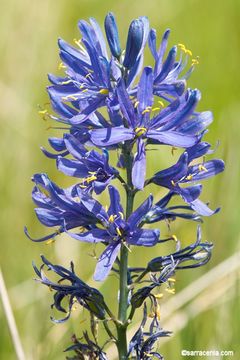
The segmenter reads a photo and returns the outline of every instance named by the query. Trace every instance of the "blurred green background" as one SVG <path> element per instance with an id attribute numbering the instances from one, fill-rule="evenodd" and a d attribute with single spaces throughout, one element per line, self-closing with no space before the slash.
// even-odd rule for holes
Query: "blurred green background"
<path id="1" fill-rule="evenodd" d="M 240 160 L 239 92 L 240 76 L 239 66 L 240 60 L 240 0 L 141 0 L 102 1 L 92 0 L 8 0 L 1 3 L 0 40 L 0 64 L 1 68 L 0 87 L 0 136 L 1 166 L 0 177 L 1 265 L 27 359 L 44 360 L 65 359 L 62 350 L 70 344 L 70 336 L 75 330 L 80 336 L 86 316 L 84 312 L 79 315 L 75 314 L 69 324 L 53 325 L 50 321 L 52 294 L 31 280 L 34 276 L 31 264 L 32 259 L 40 263 L 39 254 L 43 253 L 51 260 L 68 266 L 70 260 L 74 260 L 78 274 L 85 280 L 90 279 L 96 261 L 89 254 L 89 247 L 63 237 L 50 246 L 31 243 L 23 234 L 24 224 L 28 225 L 32 235 L 40 236 L 48 232 L 36 221 L 31 200 L 31 175 L 36 172 L 47 172 L 52 179 L 62 186 L 69 184 L 67 178 L 56 171 L 54 162 L 45 158 L 39 149 L 41 145 L 47 146 L 47 137 L 56 135 L 55 130 L 47 130 L 50 123 L 43 121 L 38 114 L 38 104 L 43 105 L 48 102 L 45 88 L 48 83 L 46 76 L 48 72 L 57 73 L 59 64 L 57 42 L 59 36 L 70 42 L 78 38 L 77 21 L 82 18 L 95 17 L 102 26 L 106 12 L 113 11 L 117 17 L 122 43 L 126 37 L 129 21 L 141 15 L 147 15 L 160 36 L 167 27 L 172 30 L 169 46 L 182 42 L 201 60 L 189 82 L 189 86 L 198 88 L 203 92 L 199 110 L 213 110 L 215 120 L 205 138 L 214 145 L 220 141 L 216 156 L 224 159 L 227 165 L 225 173 L 207 182 L 202 199 L 211 201 L 211 208 L 222 205 L 222 211 L 213 218 L 206 219 L 203 229 L 203 238 L 214 242 L 215 246 L 212 261 L 203 268 L 192 271 L 178 272 L 175 295 L 169 296 L 162 307 L 163 318 L 173 297 L 178 295 L 188 285 L 193 284 L 189 290 L 194 298 L 179 304 L 179 311 L 174 312 L 168 325 L 175 334 L 168 342 L 159 343 L 166 360 L 181 359 L 181 349 L 205 350 L 210 349 L 235 351 L 234 359 L 240 359 L 239 345 L 239 269 L 228 275 L 213 282 L 199 295 L 194 297 L 194 291 L 198 289 L 198 280 L 203 274 L 208 284 L 208 272 L 220 263 L 239 251 L 240 235 Z M 12 360 L 16 358 L 3 312 L 0 304 L 0 359 Z M 186 245 L 195 239 L 196 225 L 178 221 L 172 230 Z M 160 249 L 151 251 L 138 250 L 131 263 L 144 263 L 152 254 L 161 253 Z M 110 277 L 101 289 L 111 297 L 111 302 L 116 302 L 116 290 L 112 285 L 116 278 Z M 149 171 L 159 168 L 151 154 Z M 160 164 L 166 167 L 168 156 L 159 157 Z M 168 232 L 164 223 L 161 228 L 164 235 Z M 112 349 L 109 359 L 114 359 Z"/>

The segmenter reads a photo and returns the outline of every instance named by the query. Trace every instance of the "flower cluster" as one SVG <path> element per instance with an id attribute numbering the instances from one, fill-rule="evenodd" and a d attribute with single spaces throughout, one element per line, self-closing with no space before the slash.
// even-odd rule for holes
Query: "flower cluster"
<path id="1" fill-rule="evenodd" d="M 212 119 L 212 113 L 208 111 L 200 112 L 196 110 L 201 95 L 199 90 L 187 88 L 186 82 L 198 61 L 192 58 L 192 52 L 181 43 L 167 51 L 169 29 L 165 32 L 158 49 L 156 31 L 149 28 L 148 18 L 143 17 L 133 20 L 129 27 L 126 45 L 122 48 L 114 15 L 110 12 L 105 19 L 105 31 L 107 43 L 97 22 L 92 17 L 88 22 L 81 20 L 78 25 L 82 36 L 73 47 L 60 38 L 59 45 L 61 62 L 59 68 L 64 70 L 64 76 L 49 75 L 50 84 L 48 92 L 54 115 L 44 109 L 39 112 L 45 117 L 63 124 L 64 133 L 62 137 L 50 137 L 49 141 L 52 151 L 42 148 L 43 153 L 56 161 L 57 169 L 73 179 L 73 185 L 66 189 L 61 188 L 42 173 L 33 175 L 34 186 L 32 196 L 37 217 L 42 224 L 53 229 L 48 235 L 35 239 L 30 236 L 26 227 L 25 232 L 30 239 L 37 242 L 54 240 L 63 232 L 73 239 L 92 244 L 101 243 L 105 248 L 97 260 L 94 277 L 95 281 L 104 281 L 112 269 L 119 277 L 119 314 L 116 318 L 110 311 L 102 294 L 86 284 L 76 276 L 72 265 L 70 270 L 52 264 L 42 256 L 43 266 L 39 269 L 34 265 L 35 271 L 41 282 L 55 291 L 53 306 L 61 312 L 68 312 L 63 321 L 69 318 L 73 305 L 77 302 L 103 323 L 110 339 L 116 343 L 120 359 L 150 359 L 163 357 L 153 348 L 157 339 L 171 334 L 161 329 L 158 314 L 158 298 L 155 291 L 165 284 L 173 291 L 170 285 L 177 270 L 202 266 L 210 259 L 212 244 L 201 241 L 201 232 L 199 226 L 196 242 L 183 248 L 176 236 L 172 235 L 165 239 L 161 236 L 161 220 L 173 221 L 179 218 L 198 221 L 219 211 L 210 209 L 207 204 L 199 199 L 202 189 L 201 180 L 214 176 L 224 170 L 224 162 L 218 159 L 206 160 L 206 156 L 213 153 L 210 144 L 202 140 Z M 128 252 L 135 246 L 153 247 L 167 241 L 176 241 L 176 251 L 166 256 L 157 256 L 144 267 L 132 268 L 128 266 Z M 170 146 L 174 150 L 178 148 L 181 154 L 175 164 L 154 174 L 146 174 L 147 151 L 154 145 L 155 152 L 163 145 Z M 90 358 L 108 359 L 93 334 L 93 341 L 85 331 L 83 343 L 75 337 L 73 346 L 68 349 L 76 352 L 74 359 Z M 154 196 L 147 194 L 146 199 L 138 208 L 134 208 L 134 197 L 140 191 L 146 190 L 150 183 L 169 191 L 155 203 Z M 126 330 L 136 310 L 144 305 L 144 316 L 140 327 L 128 346 L 126 342 Z M 148 332 L 143 331 L 147 318 L 147 299 L 153 312 L 153 319 Z M 119 191 L 111 180 L 117 180 L 126 193 L 126 212 L 123 207 Z M 144 67 L 144 49 L 149 46 L 154 65 Z M 48 279 L 43 271 L 44 266 L 61 277 L 57 283 Z M 105 191 L 109 198 L 109 207 L 102 205 L 95 197 Z M 116 333 L 109 329 L 107 321 L 114 321 Z M 117 164 L 112 164 L 111 156 L 115 152 L 118 156 Z M 68 311 L 61 305 L 64 299 L 68 299 Z M 173 198 L 178 202 L 170 205 Z"/>

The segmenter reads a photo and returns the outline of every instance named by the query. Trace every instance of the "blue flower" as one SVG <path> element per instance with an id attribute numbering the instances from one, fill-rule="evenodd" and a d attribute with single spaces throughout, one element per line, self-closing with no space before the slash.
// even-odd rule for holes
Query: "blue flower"
<path id="1" fill-rule="evenodd" d="M 81 340 L 76 338 L 76 334 L 72 336 L 73 345 L 69 346 L 68 348 L 63 351 L 65 352 L 74 351 L 76 355 L 76 356 L 72 357 L 68 357 L 65 359 L 70 360 L 75 360 L 79 359 L 83 360 L 85 358 L 89 359 L 108 360 L 108 359 L 105 352 L 103 352 L 103 350 L 98 344 L 96 339 L 94 343 L 89 337 L 87 331 L 85 331 L 82 336 Z M 82 343 L 82 338 L 86 341 Z"/>
<path id="2" fill-rule="evenodd" d="M 90 18 L 90 24 L 83 20 L 79 21 L 79 28 L 82 35 L 82 39 L 76 42 L 80 49 L 78 49 L 70 45 L 63 40 L 59 39 L 60 56 L 64 65 L 66 77 L 59 77 L 49 74 L 49 80 L 53 84 L 47 88 L 53 108 L 60 116 L 63 113 L 69 117 L 68 123 L 75 125 L 85 122 L 91 114 L 99 108 L 106 105 L 107 100 L 114 103 L 115 99 L 115 91 L 117 80 L 123 76 L 127 82 L 129 89 L 141 67 L 144 48 L 147 40 L 149 27 L 147 18 L 141 17 L 133 21 L 130 26 L 126 48 L 126 53 L 123 59 L 120 55 L 121 51 L 116 23 L 113 14 L 108 14 L 105 20 L 105 26 L 107 38 L 113 57 L 109 59 L 103 34 L 98 24 L 95 19 Z"/>
<path id="3" fill-rule="evenodd" d="M 87 151 L 85 147 L 79 143 L 79 141 L 73 136 L 65 133 L 64 138 L 65 146 L 68 151 L 76 160 L 67 159 L 67 158 L 59 156 L 57 159 L 57 168 L 64 173 L 69 176 L 77 177 L 82 178 L 81 182 L 79 186 L 87 191 L 94 190 L 96 194 L 100 194 L 106 187 L 114 177 L 118 175 L 118 171 L 109 165 L 109 158 L 108 153 L 105 149 L 102 155 L 95 151 L 96 150 Z"/>
<path id="4" fill-rule="evenodd" d="M 158 352 L 154 351 L 154 346 L 157 340 L 161 337 L 167 337 L 171 335 L 171 331 L 164 331 L 160 326 L 158 319 L 154 317 L 149 327 L 149 332 L 144 332 L 144 328 L 146 324 L 147 320 L 147 310 L 146 303 L 144 303 L 143 318 L 139 328 L 134 335 L 130 341 L 129 345 L 129 349 L 128 356 L 131 355 L 138 360 L 149 360 L 153 358 L 157 358 L 163 360 L 163 357 Z"/>
<path id="5" fill-rule="evenodd" d="M 76 186 L 69 189 L 60 189 L 56 184 L 49 180 L 48 176 L 45 174 L 37 174 L 32 177 L 36 185 L 33 189 L 32 196 L 33 200 L 38 207 L 35 210 L 37 217 L 42 224 L 48 227 L 58 227 L 58 229 L 52 233 L 44 237 L 37 239 L 33 239 L 28 233 L 27 229 L 25 228 L 26 235 L 33 241 L 44 241 L 53 238 L 66 230 L 82 226 L 86 227 L 96 223 L 97 220 L 95 216 L 88 211 L 79 201 L 76 196 Z"/>
<path id="6" fill-rule="evenodd" d="M 201 242 L 201 230 L 200 226 L 198 226 L 196 242 L 182 249 L 178 248 L 177 247 L 177 251 L 166 256 L 160 256 L 151 260 L 147 266 L 147 271 L 151 272 L 162 272 L 165 267 L 172 266 L 176 269 L 183 269 L 194 268 L 202 266 L 206 264 L 210 260 L 213 244 L 208 242 Z M 157 284 L 158 281 L 154 282 Z M 160 273 L 160 278 L 162 274 Z"/>
<path id="7" fill-rule="evenodd" d="M 168 188 L 172 192 L 181 196 L 184 201 L 190 205 L 192 209 L 196 211 L 199 215 L 206 216 L 210 216 L 220 209 L 214 211 L 210 210 L 207 205 L 198 199 L 202 190 L 202 185 L 198 184 L 187 187 L 181 187 L 180 184 L 190 184 L 216 175 L 224 170 L 224 161 L 217 159 L 201 162 L 191 166 L 192 161 L 207 153 L 210 145 L 206 143 L 200 143 L 189 149 L 182 154 L 176 164 L 155 174 L 149 181 L 153 183 Z"/>
<path id="8" fill-rule="evenodd" d="M 152 195 L 134 211 L 127 220 L 124 217 L 124 212 L 121 204 L 119 192 L 113 186 L 109 186 L 110 205 L 108 210 L 106 211 L 100 203 L 87 194 L 78 190 L 81 198 L 81 202 L 92 215 L 96 217 L 96 224 L 98 220 L 102 226 L 100 227 L 93 227 L 88 231 L 78 233 L 68 232 L 67 233 L 74 238 L 81 241 L 85 241 L 93 243 L 101 242 L 106 244 L 106 248 L 101 255 L 99 259 L 95 270 L 94 279 L 98 281 L 101 281 L 105 279 L 110 271 L 120 249 L 122 242 L 126 246 L 132 245 L 139 246 L 154 246 L 158 241 L 160 233 L 159 230 L 143 229 L 139 228 L 138 226 L 143 218 L 152 206 Z"/>
<path id="9" fill-rule="evenodd" d="M 43 260 L 43 264 L 39 270 L 33 262 L 34 269 L 39 278 L 38 281 L 47 286 L 53 291 L 55 291 L 54 296 L 54 302 L 52 306 L 56 308 L 59 312 L 67 313 L 66 317 L 60 320 L 52 319 L 55 322 L 60 323 L 66 321 L 70 317 L 73 305 L 76 303 L 78 303 L 90 312 L 94 314 L 98 318 L 102 320 L 106 317 L 106 305 L 104 301 L 103 295 L 96 289 L 91 287 L 84 283 L 81 279 L 76 276 L 74 269 L 73 263 L 71 263 L 71 269 L 69 270 L 63 267 L 58 265 L 54 265 L 50 262 L 43 256 L 41 256 L 42 262 Z M 52 271 L 61 278 L 56 282 L 52 281 L 45 275 L 44 271 L 44 267 L 46 267 L 48 271 Z M 62 305 L 63 299 L 68 300 L 68 310 L 65 310 Z"/>
<path id="10" fill-rule="evenodd" d="M 199 221 L 197 222 L 202 222 L 201 217 L 195 212 L 194 211 L 191 206 L 185 205 L 179 205 L 167 206 L 171 200 L 174 196 L 179 195 L 173 191 L 169 191 L 167 195 L 166 195 L 160 200 L 155 204 L 154 204 L 150 210 L 143 219 L 142 222 L 145 223 L 154 223 L 156 222 L 165 220 L 172 221 L 176 220 L 176 218 L 180 218 L 188 220 Z"/>
<path id="11" fill-rule="evenodd" d="M 194 68 L 194 64 L 198 63 L 198 59 L 192 59 L 192 64 L 190 68 L 185 75 L 181 75 L 188 62 L 188 57 L 192 55 L 191 51 L 187 49 L 183 44 L 179 44 L 179 48 L 181 49 L 180 61 L 176 61 L 176 57 L 178 48 L 177 46 L 172 47 L 164 61 L 164 58 L 166 51 L 170 30 L 168 29 L 164 32 L 160 46 L 157 51 L 156 39 L 157 41 L 156 33 L 156 29 L 151 29 L 149 35 L 148 41 L 149 47 L 154 58 L 154 70 L 153 74 L 154 80 L 154 94 L 159 96 L 168 101 L 171 101 L 172 97 L 177 97 L 183 94 L 186 84 L 186 80 L 190 75 Z"/>
<path id="12" fill-rule="evenodd" d="M 123 81 L 119 82 L 117 90 L 118 98 L 122 114 L 126 122 L 125 126 L 109 127 L 93 130 L 91 133 L 91 140 L 95 145 L 105 147 L 131 140 L 137 142 L 137 152 L 135 156 L 133 168 L 133 183 L 138 189 L 142 189 L 144 185 L 146 166 L 145 138 L 148 142 L 152 142 L 186 148 L 191 147 L 197 143 L 201 137 L 202 132 L 211 120 L 211 113 L 206 113 L 195 114 L 195 108 L 200 98 L 200 94 L 198 90 L 190 90 L 177 100 L 173 102 L 167 107 L 151 118 L 150 115 L 153 108 L 153 72 L 150 67 L 146 67 L 143 71 L 138 88 L 137 98 L 134 105 L 131 101 L 127 92 Z"/>

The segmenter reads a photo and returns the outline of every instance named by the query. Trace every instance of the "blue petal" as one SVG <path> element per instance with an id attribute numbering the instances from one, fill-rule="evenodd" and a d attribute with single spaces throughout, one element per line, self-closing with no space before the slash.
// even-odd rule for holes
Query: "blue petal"
<path id="1" fill-rule="evenodd" d="M 152 95 L 153 89 L 153 75 L 152 68 L 150 67 L 145 67 L 143 70 L 138 87 L 137 98 L 139 102 L 138 111 L 139 109 L 140 115 L 147 107 L 151 107 L 153 103 L 153 93 Z"/>
<path id="2" fill-rule="evenodd" d="M 214 176 L 223 171 L 224 171 L 225 165 L 223 161 L 219 159 L 215 159 L 206 162 L 201 165 L 205 166 L 203 170 L 199 170 L 199 165 L 196 165 L 189 168 L 189 174 L 193 176 L 192 177 L 191 181 L 198 181 Z"/>
<path id="3" fill-rule="evenodd" d="M 169 131 L 163 132 L 156 130 L 148 130 L 147 137 L 154 139 L 160 142 L 161 143 L 173 146 L 186 148 L 190 147 L 194 145 L 198 142 L 198 137 L 196 136 L 185 135 L 177 132 L 178 131 Z"/>
<path id="4" fill-rule="evenodd" d="M 200 200 L 198 199 L 197 199 L 190 204 L 191 208 L 199 214 L 199 215 L 204 216 L 210 216 L 218 212 L 220 209 L 218 208 L 214 211 L 210 209 L 207 205 Z"/>
<path id="5" fill-rule="evenodd" d="M 201 132 L 209 126 L 213 120 L 213 116 L 211 112 L 210 111 L 206 111 L 204 112 L 200 112 L 202 113 L 196 115 L 192 118 L 187 121 L 186 121 L 177 129 L 183 133 L 188 134 L 196 134 Z"/>
<path id="6" fill-rule="evenodd" d="M 117 89 L 117 95 L 121 111 L 123 115 L 126 119 L 128 123 L 129 126 L 135 127 L 136 125 L 136 116 L 134 110 L 134 108 L 132 102 L 131 102 L 125 86 L 124 80 L 122 79 L 118 82 L 117 86 L 116 91 Z"/>
<path id="7" fill-rule="evenodd" d="M 142 219 L 148 212 L 151 209 L 153 201 L 153 197 L 151 194 L 129 217 L 128 220 L 129 225 L 132 230 L 137 226 L 138 226 Z"/>
<path id="8" fill-rule="evenodd" d="M 34 210 L 36 211 L 35 212 L 39 221 L 44 225 L 48 227 L 52 227 L 56 226 L 63 225 L 63 218 L 61 217 L 61 213 L 58 211 L 50 210 L 42 208 L 38 208 Z"/>
<path id="9" fill-rule="evenodd" d="M 137 152 L 134 159 L 134 162 L 132 170 L 132 181 L 134 186 L 138 189 L 143 189 L 145 180 L 146 172 L 146 157 L 145 144 L 144 139 L 140 138 L 137 143 Z"/>
<path id="10" fill-rule="evenodd" d="M 184 152 L 180 157 L 177 163 L 174 165 L 168 168 L 158 172 L 153 176 L 152 181 L 153 182 L 159 185 L 166 186 L 168 187 L 171 182 L 172 181 L 176 182 L 178 181 L 187 174 L 188 170 L 188 156 L 187 152 Z"/>
<path id="11" fill-rule="evenodd" d="M 186 82 L 184 81 L 177 81 L 174 83 L 162 83 L 158 85 L 154 85 L 154 94 L 160 96 L 161 96 L 164 94 L 168 94 L 168 95 L 176 97 L 177 96 L 181 96 L 184 92 L 186 86 Z"/>
<path id="12" fill-rule="evenodd" d="M 132 245 L 139 246 L 145 246 L 150 247 L 156 245 L 159 239 L 160 233 L 160 231 L 158 230 L 142 229 L 138 229 L 133 232 L 132 236 L 128 238 L 127 242 Z"/>
<path id="13" fill-rule="evenodd" d="M 106 230 L 98 229 L 91 229 L 91 231 L 83 232 L 85 233 L 75 233 L 67 231 L 67 234 L 71 236 L 73 238 L 80 241 L 84 242 L 93 243 L 104 242 L 108 242 L 110 239 L 110 237 L 107 231 Z"/>
<path id="14" fill-rule="evenodd" d="M 155 83 L 158 83 L 164 80 L 173 67 L 175 63 L 176 55 L 177 51 L 177 47 L 175 45 L 170 51 L 165 61 L 162 66 L 161 70 L 157 77 L 155 79 Z"/>
<path id="15" fill-rule="evenodd" d="M 191 147 L 186 150 L 188 154 L 189 163 L 193 160 L 202 156 L 209 153 L 209 150 L 211 146 L 209 143 L 205 142 L 201 142 Z"/>
<path id="16" fill-rule="evenodd" d="M 96 216 L 100 221 L 104 223 L 108 223 L 108 215 L 105 210 L 103 206 L 96 200 L 90 196 L 85 193 L 80 193 L 82 192 L 78 189 L 79 196 L 81 199 L 82 204 L 85 206 L 88 211 Z"/>
<path id="17" fill-rule="evenodd" d="M 52 148 L 57 151 L 62 151 L 66 150 L 66 147 L 63 139 L 61 138 L 52 137 L 48 139 L 48 141 Z"/>
<path id="18" fill-rule="evenodd" d="M 87 42 L 95 51 L 96 55 L 103 55 L 103 54 L 99 39 L 96 32 L 95 33 L 94 28 L 85 21 L 84 20 L 80 20 L 78 24 L 78 25 L 83 37 L 83 41 L 84 43 Z M 98 30 L 101 32 L 100 27 Z M 90 57 L 92 56 L 89 53 Z"/>
<path id="19" fill-rule="evenodd" d="M 85 164 L 82 163 L 76 160 L 72 160 L 60 157 L 58 157 L 57 162 L 57 166 L 58 170 L 69 176 L 75 176 L 73 177 L 83 178 L 89 176 L 88 169 Z"/>
<path id="20" fill-rule="evenodd" d="M 104 98 L 100 93 L 99 96 L 89 102 L 88 106 L 82 110 L 81 114 L 76 115 L 74 116 L 69 120 L 70 124 L 74 125 L 78 125 L 81 124 L 87 120 L 91 114 L 104 104 Z"/>
<path id="21" fill-rule="evenodd" d="M 108 211 L 109 216 L 112 215 L 117 215 L 125 213 L 121 205 L 121 200 L 120 195 L 117 189 L 113 186 L 109 186 L 108 188 L 110 199 L 110 205 Z"/>
<path id="22" fill-rule="evenodd" d="M 107 246 L 107 247 L 103 252 L 100 257 L 97 264 L 94 275 L 94 280 L 97 281 L 103 281 L 108 275 L 113 265 L 114 261 L 115 261 L 121 246 L 121 243 L 117 242 L 114 242 Z"/>
<path id="23" fill-rule="evenodd" d="M 149 33 L 148 44 L 151 52 L 156 62 L 158 55 L 156 47 L 156 31 L 155 29 L 151 29 Z"/>
<path id="24" fill-rule="evenodd" d="M 202 190 L 202 185 L 198 184 L 190 187 L 184 188 L 179 188 L 178 193 L 183 199 L 185 201 L 190 204 L 191 203 L 197 199 L 200 195 Z"/>
<path id="25" fill-rule="evenodd" d="M 56 159 L 60 156 L 64 157 L 68 155 L 70 153 L 67 151 L 60 153 L 54 154 L 56 153 L 52 153 L 47 150 L 43 147 L 40 147 L 41 150 L 45 156 L 52 159 Z"/>
<path id="26" fill-rule="evenodd" d="M 85 148 L 79 141 L 76 137 L 70 134 L 64 134 L 64 142 L 65 146 L 71 155 L 75 157 L 76 159 L 81 160 L 86 155 L 87 151 Z"/>
<path id="27" fill-rule="evenodd" d="M 177 111 L 175 115 L 172 119 L 172 120 L 167 122 L 167 124 L 161 127 L 161 131 L 166 131 L 173 128 L 177 126 L 179 127 L 185 120 L 189 118 L 189 116 L 193 114 L 195 108 L 200 99 L 201 95 L 199 91 L 197 90 L 189 90 L 189 95 L 187 100 L 183 107 Z M 188 120 L 189 122 L 192 120 Z"/>
<path id="28" fill-rule="evenodd" d="M 110 128 L 92 130 L 91 133 L 91 139 L 94 144 L 98 146 L 108 146 L 120 143 L 129 140 L 133 139 L 135 135 L 131 129 L 129 129 L 122 127 L 114 127 L 112 128 L 108 127 Z"/>
<path id="29" fill-rule="evenodd" d="M 59 47 L 63 52 L 68 54 L 70 59 L 70 55 L 73 59 L 77 60 L 79 65 L 85 67 L 89 67 L 90 65 L 89 59 L 85 56 L 87 55 L 83 56 L 83 55 L 79 50 L 74 47 L 70 45 L 65 41 L 61 39 L 58 39 L 58 43 Z"/>
<path id="30" fill-rule="evenodd" d="M 136 78 L 139 74 L 142 68 L 143 64 L 144 57 L 143 53 L 142 53 L 137 60 L 134 66 L 130 69 L 127 79 L 127 84 L 126 84 L 128 88 L 130 88 L 134 82 Z"/>
<path id="31" fill-rule="evenodd" d="M 26 226 L 25 228 L 24 226 L 24 232 L 25 234 L 31 241 L 36 242 L 43 242 L 53 238 L 58 235 L 59 235 L 60 231 L 62 232 L 62 229 L 60 229 L 56 232 L 50 234 L 40 238 L 32 238 L 29 233 Z"/>
<path id="32" fill-rule="evenodd" d="M 164 33 L 162 39 L 158 52 L 158 58 L 155 67 L 155 75 L 158 75 L 160 72 L 162 68 L 162 64 L 164 55 L 167 47 L 168 39 L 168 38 L 170 34 L 170 30 L 168 28 Z"/>
<path id="33" fill-rule="evenodd" d="M 96 20 L 96 19 L 91 17 L 90 20 L 90 24 L 91 24 L 93 29 L 95 33 L 101 48 L 102 55 L 107 59 L 107 52 L 105 40 L 102 32 L 101 28 Z"/>

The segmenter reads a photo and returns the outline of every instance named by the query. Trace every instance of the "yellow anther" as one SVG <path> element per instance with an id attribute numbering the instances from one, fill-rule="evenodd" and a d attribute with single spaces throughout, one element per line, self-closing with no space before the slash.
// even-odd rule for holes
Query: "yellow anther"
<path id="1" fill-rule="evenodd" d="M 82 83 L 80 87 L 80 89 L 83 89 L 84 88 L 86 84 Z"/>
<path id="2" fill-rule="evenodd" d="M 109 206 L 105 205 L 105 211 L 108 212 L 108 207 Z"/>
<path id="3" fill-rule="evenodd" d="M 89 171 L 87 172 L 91 175 L 95 175 L 96 173 L 96 171 Z"/>
<path id="4" fill-rule="evenodd" d="M 37 112 L 41 115 L 43 115 L 47 114 L 48 111 L 45 109 L 46 110 L 41 110 Z"/>
<path id="5" fill-rule="evenodd" d="M 68 95 L 64 97 L 62 97 L 62 100 L 68 101 L 71 100 L 75 101 L 79 99 L 78 98 L 72 95 Z"/>
<path id="6" fill-rule="evenodd" d="M 58 69 L 61 70 L 62 69 L 66 69 L 66 67 L 63 62 L 60 62 L 59 66 L 58 64 Z"/>
<path id="7" fill-rule="evenodd" d="M 154 357 L 154 355 L 146 352 L 144 352 L 144 355 L 148 357 Z"/>
<path id="8" fill-rule="evenodd" d="M 55 242 L 57 240 L 53 239 L 51 239 L 45 242 L 47 243 L 44 244 L 49 245 Z"/>
<path id="9" fill-rule="evenodd" d="M 144 127 L 138 127 L 136 128 L 135 129 L 135 133 L 137 137 L 139 137 L 143 135 L 147 132 L 147 129 Z"/>
<path id="10" fill-rule="evenodd" d="M 191 56 L 192 56 L 192 51 L 188 49 L 186 49 L 185 53 Z"/>
<path id="11" fill-rule="evenodd" d="M 122 236 L 122 234 L 121 230 L 117 227 L 116 226 L 116 231 L 119 236 Z"/>
<path id="12" fill-rule="evenodd" d="M 83 91 L 82 89 L 82 93 L 84 93 L 88 91 L 88 89 L 84 89 Z"/>
<path id="13" fill-rule="evenodd" d="M 108 219 L 110 223 L 113 223 L 116 217 L 116 215 L 112 215 L 114 214 L 110 215 L 109 219 Z"/>
<path id="14" fill-rule="evenodd" d="M 85 179 L 87 183 L 89 183 L 97 179 L 98 178 L 94 175 L 92 175 L 90 176 Z"/>
<path id="15" fill-rule="evenodd" d="M 170 289 L 171 288 L 166 288 L 165 291 L 169 293 L 174 295 L 175 293 L 175 289 L 174 288 Z"/>
<path id="16" fill-rule="evenodd" d="M 107 89 L 100 89 L 99 92 L 100 94 L 107 95 L 109 94 L 109 90 Z"/>
<path id="17" fill-rule="evenodd" d="M 208 171 L 204 165 L 202 164 L 201 163 L 198 167 L 199 171 Z"/>
<path id="18" fill-rule="evenodd" d="M 194 175 L 190 174 L 186 177 L 186 180 L 192 180 L 193 176 Z"/>
<path id="19" fill-rule="evenodd" d="M 77 46 L 82 47 L 81 43 L 81 39 L 78 39 L 78 41 L 75 37 L 73 40 L 73 41 Z"/>
<path id="20" fill-rule="evenodd" d="M 87 186 L 85 185 L 80 184 L 79 187 L 85 189 L 83 188 L 87 188 Z"/>
<path id="21" fill-rule="evenodd" d="M 178 43 L 178 45 L 182 50 L 187 48 L 185 46 L 185 45 L 181 43 Z"/>
<path id="22" fill-rule="evenodd" d="M 60 84 L 62 85 L 66 85 L 72 82 L 72 80 L 70 79 L 66 81 L 64 81 Z"/>
<path id="23" fill-rule="evenodd" d="M 139 101 L 136 101 L 134 105 L 134 108 L 137 108 L 139 104 Z"/>
<path id="24" fill-rule="evenodd" d="M 175 184 L 174 180 L 171 180 L 171 184 L 174 186 L 176 186 L 176 182 Z"/>
<path id="25" fill-rule="evenodd" d="M 90 72 L 84 77 L 86 78 L 90 78 L 88 77 L 92 76 Z"/>
<path id="26" fill-rule="evenodd" d="M 188 50 L 185 45 L 180 43 L 178 45 L 183 52 L 187 55 L 192 56 L 192 52 L 189 48 Z"/>
<path id="27" fill-rule="evenodd" d="M 124 214 L 121 212 L 119 212 L 119 214 L 122 220 L 124 219 Z"/>
<path id="28" fill-rule="evenodd" d="M 192 59 L 192 65 L 198 65 L 199 63 L 199 57 Z"/>
<path id="29" fill-rule="evenodd" d="M 172 236 L 171 236 L 174 241 L 177 242 L 178 241 L 177 236 L 173 234 Z"/>
<path id="30" fill-rule="evenodd" d="M 168 281 L 168 282 L 173 283 L 177 282 L 175 281 L 177 280 L 173 278 L 169 278 Z"/>
<path id="31" fill-rule="evenodd" d="M 132 100 L 136 97 L 132 95 L 131 95 L 128 97 Z"/>
<path id="32" fill-rule="evenodd" d="M 155 111 L 161 110 L 160 109 L 162 108 L 158 107 L 156 107 L 152 108 L 153 113 Z"/>
<path id="33" fill-rule="evenodd" d="M 158 102 L 160 105 L 160 106 L 164 107 L 164 105 L 163 101 L 159 100 Z"/>
<path id="34" fill-rule="evenodd" d="M 149 107 L 145 107 L 147 108 L 142 111 L 142 115 L 145 115 L 143 114 L 151 112 L 152 107 L 151 106 L 147 106 Z"/>
<path id="35" fill-rule="evenodd" d="M 161 316 L 160 309 L 160 307 L 158 303 L 156 307 L 155 306 L 153 310 L 148 316 L 151 318 L 157 317 L 159 321 Z"/>
<path id="36" fill-rule="evenodd" d="M 163 298 L 163 294 L 161 293 L 157 294 L 154 294 L 154 297 L 157 299 L 159 299 Z"/>

